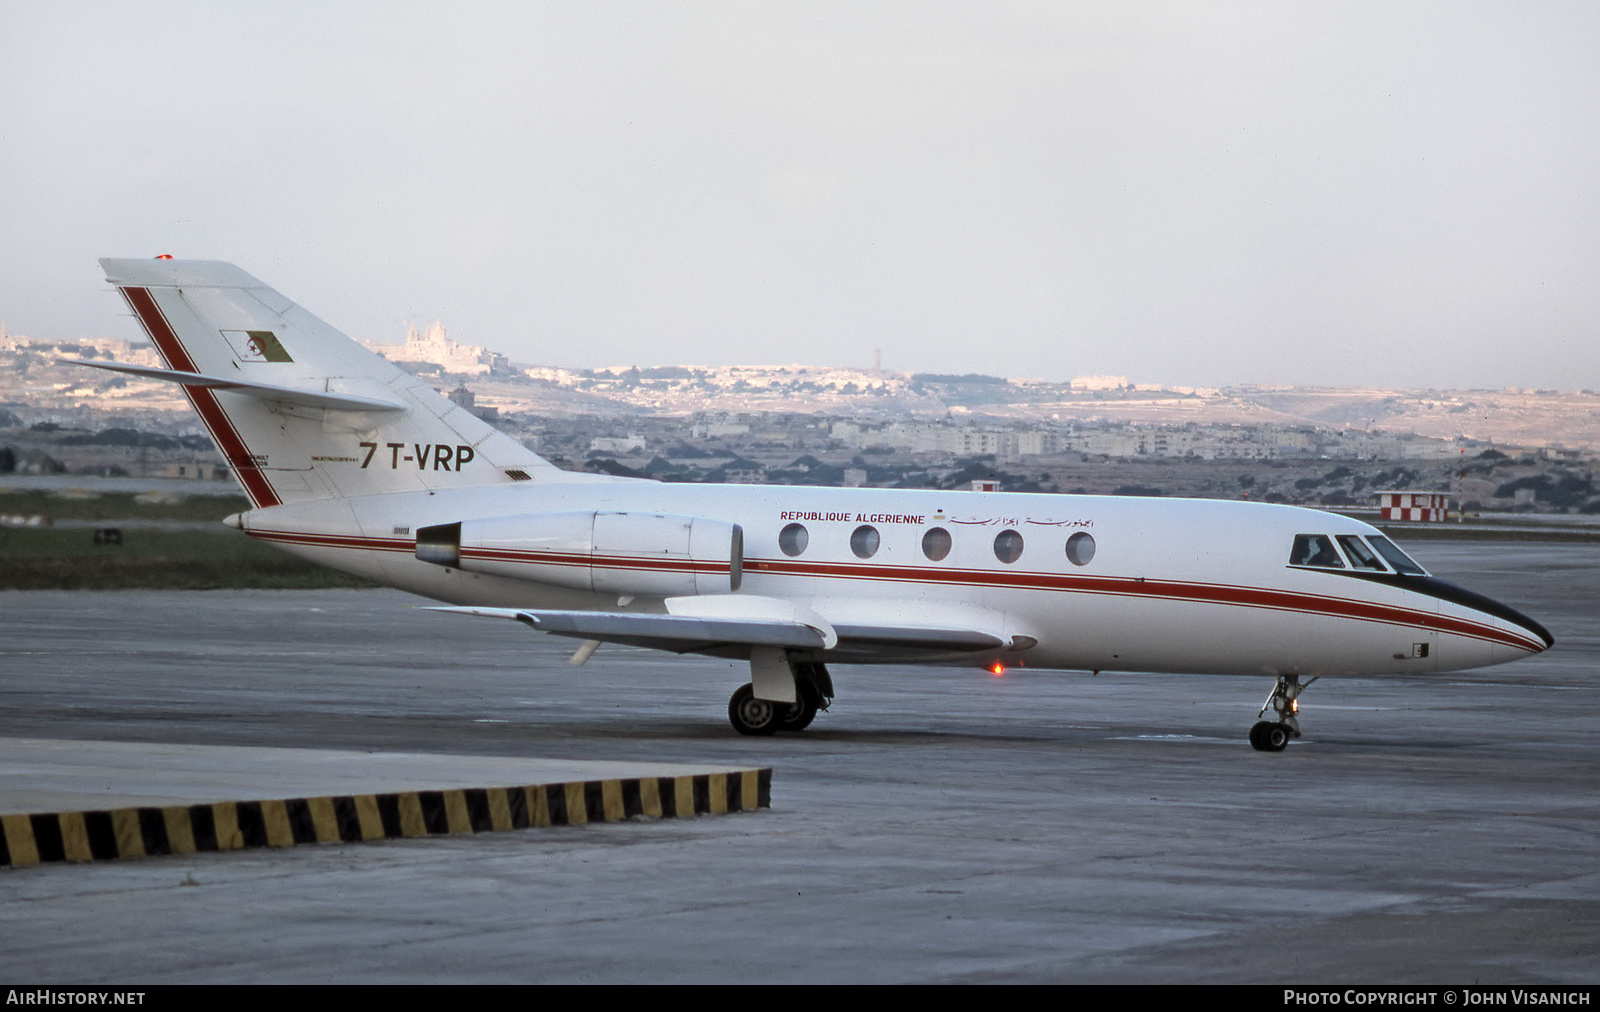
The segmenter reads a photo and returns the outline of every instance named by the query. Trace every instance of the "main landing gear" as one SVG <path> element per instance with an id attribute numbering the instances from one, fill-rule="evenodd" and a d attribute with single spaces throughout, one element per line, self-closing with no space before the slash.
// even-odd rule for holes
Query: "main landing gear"
<path id="1" fill-rule="evenodd" d="M 1273 691 L 1258 714 L 1258 718 L 1264 716 L 1269 707 L 1276 711 L 1277 721 L 1259 720 L 1249 731 L 1249 743 L 1258 751 L 1279 752 L 1284 750 L 1290 740 L 1301 735 L 1298 717 L 1298 695 L 1316 681 L 1316 676 L 1301 685 L 1298 674 L 1278 675 Z"/>
<path id="2" fill-rule="evenodd" d="M 788 666 L 793 674 L 796 702 L 786 702 L 757 698 L 754 684 L 746 684 L 733 693 L 728 709 L 730 723 L 741 734 L 756 736 L 771 735 L 779 731 L 800 731 L 809 726 L 819 712 L 827 710 L 834 692 L 825 664 L 817 663 L 789 662 Z"/>

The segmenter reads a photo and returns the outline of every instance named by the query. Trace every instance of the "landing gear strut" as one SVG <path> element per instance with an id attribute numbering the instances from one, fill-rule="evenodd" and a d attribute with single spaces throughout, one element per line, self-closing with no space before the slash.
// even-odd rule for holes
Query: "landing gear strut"
<path id="1" fill-rule="evenodd" d="M 742 734 L 756 736 L 771 735 L 778 731 L 800 731 L 809 726 L 819 712 L 827 710 L 833 695 L 832 679 L 823 663 L 789 662 L 794 678 L 797 701 L 793 703 L 777 702 L 756 698 L 752 684 L 746 684 L 735 691 L 729 703 L 729 719 L 735 730 Z"/>
<path id="2" fill-rule="evenodd" d="M 1298 717 L 1298 695 L 1316 681 L 1317 676 L 1302 684 L 1297 674 L 1278 675 L 1274 688 L 1258 714 L 1258 718 L 1263 716 L 1270 707 L 1278 716 L 1277 721 L 1259 720 L 1250 730 L 1249 739 L 1253 748 L 1260 751 L 1278 752 L 1284 750 L 1290 740 L 1301 735 Z"/>

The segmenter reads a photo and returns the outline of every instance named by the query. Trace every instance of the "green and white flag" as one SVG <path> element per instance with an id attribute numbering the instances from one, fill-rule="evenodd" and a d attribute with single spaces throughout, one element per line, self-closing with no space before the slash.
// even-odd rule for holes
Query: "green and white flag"
<path id="1" fill-rule="evenodd" d="M 293 360 L 272 332 L 255 330 L 245 331 L 224 330 L 222 333 L 229 343 L 240 362 L 266 362 L 289 363 Z"/>

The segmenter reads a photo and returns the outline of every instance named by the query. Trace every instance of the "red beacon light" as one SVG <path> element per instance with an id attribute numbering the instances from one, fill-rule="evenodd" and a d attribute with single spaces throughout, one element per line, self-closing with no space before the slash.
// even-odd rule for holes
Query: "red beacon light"
<path id="1" fill-rule="evenodd" d="M 155 259 L 162 260 L 171 260 L 175 258 L 170 254 L 160 254 L 155 257 Z"/>
<path id="2" fill-rule="evenodd" d="M 1006 667 L 999 661 L 995 661 L 988 669 L 994 677 L 999 677 L 1003 675 Z"/>

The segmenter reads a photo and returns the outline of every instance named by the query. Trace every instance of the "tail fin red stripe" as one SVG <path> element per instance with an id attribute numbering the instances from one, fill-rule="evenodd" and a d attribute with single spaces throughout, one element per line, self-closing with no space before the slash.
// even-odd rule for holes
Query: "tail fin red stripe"
<path id="1" fill-rule="evenodd" d="M 184 386 L 183 390 L 241 483 L 254 506 L 258 508 L 280 505 L 281 500 L 265 477 L 211 390 L 206 388 Z M 120 289 L 145 329 L 168 368 L 188 372 L 197 371 L 194 364 L 147 289 L 130 287 Z"/>
<path id="2" fill-rule="evenodd" d="M 122 292 L 137 315 L 168 368 L 188 372 L 197 371 L 192 360 L 187 354 L 148 290 L 140 288 L 122 288 Z"/>

